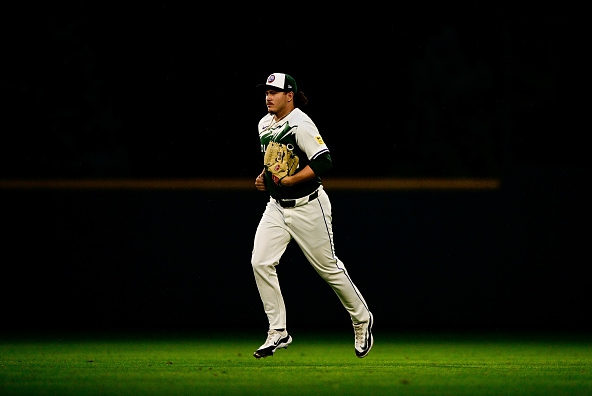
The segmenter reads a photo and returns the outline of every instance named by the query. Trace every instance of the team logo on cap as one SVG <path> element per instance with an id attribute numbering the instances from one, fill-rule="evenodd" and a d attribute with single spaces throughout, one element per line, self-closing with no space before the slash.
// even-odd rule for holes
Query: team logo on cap
<path id="1" fill-rule="evenodd" d="M 275 74 L 274 76 L 273 74 L 269 76 L 268 79 L 268 83 L 272 83 L 275 79 Z"/>

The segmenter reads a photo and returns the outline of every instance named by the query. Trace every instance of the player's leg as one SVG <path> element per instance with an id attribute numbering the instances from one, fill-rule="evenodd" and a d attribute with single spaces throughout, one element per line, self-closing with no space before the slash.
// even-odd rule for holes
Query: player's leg
<path id="1" fill-rule="evenodd" d="M 317 199 L 305 205 L 294 209 L 292 216 L 291 228 L 293 237 L 309 261 L 322 278 L 332 287 L 344 307 L 350 315 L 353 324 L 356 337 L 355 346 L 357 357 L 365 357 L 374 343 L 371 332 L 373 318 L 365 300 L 349 275 L 343 263 L 336 257 L 333 238 L 331 204 L 326 193 L 321 189 Z"/>
<path id="2" fill-rule="evenodd" d="M 286 310 L 279 283 L 276 267 L 279 263 L 281 257 L 291 239 L 290 234 L 286 231 L 281 211 L 274 202 L 270 201 L 265 210 L 256 231 L 251 261 L 257 286 L 269 323 L 268 339 L 253 355 L 257 358 L 265 357 L 271 355 L 279 348 L 285 348 L 293 341 L 286 331 Z"/>
<path id="3" fill-rule="evenodd" d="M 319 198 L 305 205 L 292 209 L 292 221 L 290 226 L 294 240 L 296 241 L 308 260 L 319 274 L 335 291 L 354 322 L 363 322 L 368 320 L 370 315 L 366 302 L 350 277 L 342 261 L 337 258 L 334 249 L 331 212 L 331 206 L 327 194 L 320 189 Z"/>

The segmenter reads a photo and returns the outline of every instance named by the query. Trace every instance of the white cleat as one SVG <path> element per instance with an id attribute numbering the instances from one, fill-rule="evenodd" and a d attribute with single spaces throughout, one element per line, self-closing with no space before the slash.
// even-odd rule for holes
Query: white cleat
<path id="1" fill-rule="evenodd" d="M 370 317 L 368 321 L 360 323 L 353 324 L 355 336 L 355 352 L 357 357 L 362 358 L 366 356 L 369 352 L 373 345 L 373 337 L 371 332 L 373 323 L 373 316 L 370 312 Z"/>
<path id="2" fill-rule="evenodd" d="M 286 349 L 292 342 L 292 338 L 287 331 L 280 332 L 276 330 L 272 329 L 268 331 L 268 336 L 266 341 L 258 350 L 254 352 L 254 357 L 258 359 L 267 357 L 268 356 L 272 356 L 277 349 L 282 348 Z"/>

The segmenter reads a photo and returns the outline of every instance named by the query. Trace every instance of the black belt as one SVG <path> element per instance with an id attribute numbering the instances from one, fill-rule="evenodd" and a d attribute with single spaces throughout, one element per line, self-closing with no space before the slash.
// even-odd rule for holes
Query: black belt
<path id="1" fill-rule="evenodd" d="M 288 208 L 296 206 L 297 199 L 291 200 L 282 200 L 276 199 L 276 202 L 278 202 L 278 204 L 284 208 Z M 318 190 L 316 190 L 316 191 L 309 195 L 308 198 L 308 202 L 312 201 L 318 197 Z"/>

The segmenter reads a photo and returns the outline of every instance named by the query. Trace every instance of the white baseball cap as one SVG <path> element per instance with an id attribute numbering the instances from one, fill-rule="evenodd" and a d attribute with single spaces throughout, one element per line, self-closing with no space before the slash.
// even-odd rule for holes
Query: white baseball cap
<path id="1" fill-rule="evenodd" d="M 281 73 L 273 73 L 267 78 L 266 83 L 257 85 L 257 88 L 262 88 L 274 90 L 279 91 L 288 92 L 293 91 L 295 94 L 297 91 L 297 86 L 294 78 L 287 74 Z"/>

